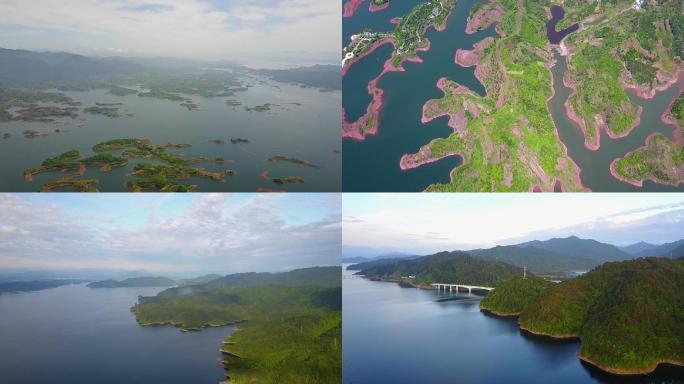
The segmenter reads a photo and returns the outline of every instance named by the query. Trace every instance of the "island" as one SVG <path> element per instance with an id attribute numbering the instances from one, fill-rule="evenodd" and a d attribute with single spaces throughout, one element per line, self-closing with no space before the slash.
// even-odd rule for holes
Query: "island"
<path id="1" fill-rule="evenodd" d="M 178 284 L 174 280 L 163 277 L 136 277 L 134 278 L 129 278 L 119 281 L 110 279 L 101 281 L 94 282 L 87 284 L 87 287 L 94 288 L 111 288 L 134 287 L 170 287 Z"/>
<path id="2" fill-rule="evenodd" d="M 645 145 L 627 154 L 623 157 L 614 160 L 610 165 L 613 176 L 622 181 L 641 187 L 644 181 L 649 180 L 660 184 L 676 186 L 684 183 L 684 143 L 682 139 L 684 135 L 684 93 L 681 93 L 678 98 L 673 101 L 660 118 L 664 123 L 674 125 L 673 140 L 662 134 L 656 133 L 648 136 Z"/>
<path id="3" fill-rule="evenodd" d="M 495 315 L 510 316 L 519 316 L 519 326 L 525 332 L 546 337 L 562 339 L 581 339 L 579 357 L 582 361 L 612 374 L 623 375 L 646 374 L 652 372 L 660 363 L 684 367 L 684 314 L 681 310 L 684 300 L 684 259 L 675 260 L 651 257 L 604 264 L 579 277 L 555 284 L 529 277 L 525 279 L 516 278 L 500 284 L 481 303 L 481 310 Z"/>
<path id="4" fill-rule="evenodd" d="M 0 294 L 7 293 L 31 292 L 55 288 L 62 286 L 76 284 L 81 284 L 87 281 L 86 280 L 78 279 L 58 279 L 54 280 L 45 280 L 23 281 L 0 282 Z"/>
<path id="5" fill-rule="evenodd" d="M 231 275 L 205 283 L 184 288 L 170 288 L 153 297 L 139 297 L 139 301 L 132 309 L 140 326 L 149 326 L 169 324 L 186 331 L 199 331 L 205 327 L 236 325 L 237 329 L 223 344 L 221 350 L 228 383 L 258 382 L 263 383 L 341 383 L 341 331 L 341 267 L 315 267 L 274 274 L 266 273 L 251 273 Z"/>
<path id="6" fill-rule="evenodd" d="M 188 192 L 197 190 L 197 185 L 180 184 L 174 180 L 187 179 L 194 177 L 207 178 L 215 182 L 223 182 L 226 176 L 232 176 L 236 174 L 235 170 L 227 169 L 219 171 L 211 171 L 189 165 L 206 162 L 223 164 L 229 162 L 222 159 L 220 161 L 208 159 L 203 157 L 190 159 L 185 159 L 179 154 L 168 152 L 167 148 L 189 148 L 191 144 L 180 144 L 168 143 L 161 145 L 153 145 L 149 139 L 133 138 L 108 140 L 97 144 L 91 147 L 95 155 L 83 159 L 79 150 L 69 151 L 55 157 L 46 159 L 39 167 L 31 168 L 24 171 L 24 176 L 27 181 L 32 181 L 35 175 L 43 173 L 62 173 L 71 171 L 76 173 L 45 184 L 44 188 L 50 189 L 70 187 L 78 191 L 91 190 L 93 185 L 98 183 L 98 179 L 81 179 L 76 177 L 84 175 L 88 167 L 98 167 L 101 172 L 108 172 L 115 168 L 126 167 L 129 163 L 129 159 L 157 160 L 161 163 L 140 162 L 135 165 L 132 174 L 137 179 L 125 181 L 125 188 L 130 192 L 148 191 L 171 192 Z M 114 155 L 113 151 L 122 151 Z"/>
<path id="7" fill-rule="evenodd" d="M 293 164 L 300 165 L 305 167 L 310 168 L 320 169 L 321 167 L 303 160 L 297 158 L 286 156 L 279 155 L 275 155 L 266 159 L 266 161 L 271 162 L 288 162 Z"/>

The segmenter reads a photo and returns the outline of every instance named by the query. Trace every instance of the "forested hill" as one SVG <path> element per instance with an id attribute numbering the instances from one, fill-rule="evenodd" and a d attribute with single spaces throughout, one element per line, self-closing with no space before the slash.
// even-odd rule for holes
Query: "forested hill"
<path id="1" fill-rule="evenodd" d="M 213 282 L 190 287 L 169 289 L 154 297 L 139 297 L 139 303 L 132 308 L 140 325 L 172 324 L 187 330 L 199 330 L 204 327 L 241 323 L 238 330 L 222 345 L 223 361 L 230 383 L 282 383 L 305 384 L 310 383 L 333 384 L 341 383 L 341 306 L 341 267 L 316 267 L 275 274 L 255 273 L 232 275 L 222 278 L 223 284 Z"/>
<path id="2" fill-rule="evenodd" d="M 684 270 L 684 261 L 661 258 L 642 258 L 628 261 L 607 263 L 579 277 L 553 285 L 533 280 L 525 282 L 511 281 L 499 285 L 481 304 L 482 308 L 491 312 L 512 313 L 519 312 L 519 327 L 532 333 L 556 337 L 576 337 L 581 339 L 580 358 L 612 373 L 627 374 L 646 373 L 654 370 L 659 363 L 667 362 L 684 366 Z M 520 294 L 531 296 L 531 302 L 518 302 Z"/>
<path id="3" fill-rule="evenodd" d="M 597 261 L 585 257 L 577 256 L 571 256 L 540 248 L 536 248 L 531 246 L 524 247 L 512 245 L 510 246 L 499 246 L 488 249 L 483 249 L 468 251 L 474 256 L 489 260 L 496 260 L 505 262 L 520 267 L 527 267 L 530 272 L 537 273 L 551 273 L 578 270 L 587 270 L 599 265 Z"/>
<path id="4" fill-rule="evenodd" d="M 129 278 L 121 281 L 111 280 L 105 280 L 91 283 L 86 286 L 92 288 L 109 288 L 132 287 L 165 287 L 172 286 L 177 284 L 174 280 L 163 277 L 137 277 L 135 278 Z"/>
<path id="5" fill-rule="evenodd" d="M 523 274 L 523 269 L 500 261 L 482 260 L 474 257 L 465 252 L 443 252 L 410 260 L 401 260 L 360 270 L 357 274 L 384 279 L 398 280 L 408 276 L 415 276 L 414 283 L 421 285 L 426 285 L 437 282 L 442 283 L 457 283 L 490 286 L 494 286 L 501 281 Z"/>
<path id="6" fill-rule="evenodd" d="M 532 247 L 553 252 L 570 257 L 594 261 L 597 265 L 609 261 L 618 261 L 632 258 L 632 256 L 625 252 L 610 244 L 603 243 L 592 239 L 582 239 L 576 236 L 571 236 L 566 238 L 555 238 L 544 241 L 537 240 L 519 244 L 520 247 Z"/>

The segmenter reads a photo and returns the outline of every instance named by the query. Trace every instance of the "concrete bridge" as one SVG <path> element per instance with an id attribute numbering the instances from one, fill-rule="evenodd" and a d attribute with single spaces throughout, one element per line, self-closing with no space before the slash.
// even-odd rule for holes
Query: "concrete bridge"
<path id="1" fill-rule="evenodd" d="M 494 289 L 493 287 L 475 286 L 472 285 L 458 284 L 435 283 L 430 285 L 435 287 L 438 293 L 442 292 L 446 293 L 448 288 L 448 292 L 451 293 L 454 291 L 458 293 L 460 288 L 467 289 L 469 294 L 472 293 L 473 289 L 490 291 Z"/>

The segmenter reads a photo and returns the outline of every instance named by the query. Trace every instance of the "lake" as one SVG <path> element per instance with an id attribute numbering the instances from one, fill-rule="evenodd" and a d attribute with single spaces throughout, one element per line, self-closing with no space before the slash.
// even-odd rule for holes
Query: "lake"
<path id="1" fill-rule="evenodd" d="M 152 296 L 165 288 L 135 288 L 93 289 L 81 284 L 29 293 L 0 294 L 0 357 L 0 370 L 3 382 L 15 384 L 30 383 L 156 383 L 176 384 L 198 383 L 215 384 L 225 379 L 219 350 L 223 341 L 234 331 L 231 326 L 184 333 L 172 326 L 160 326 L 142 327 L 137 324 L 129 308 L 137 302 L 138 295 Z"/>
<path id="2" fill-rule="evenodd" d="M 199 110 L 189 111 L 178 102 L 134 95 L 121 97 L 107 94 L 105 89 L 80 92 L 63 92 L 83 104 L 82 109 L 100 103 L 123 103 L 121 112 L 134 115 L 113 118 L 81 112 L 79 119 L 63 118 L 53 122 L 12 122 L 0 123 L 0 133 L 10 133 L 12 138 L 0 141 L 0 190 L 8 192 L 24 192 L 39 191 L 45 182 L 60 178 L 61 174 L 40 174 L 30 183 L 23 178 L 23 170 L 38 166 L 46 159 L 77 148 L 86 157 L 92 154 L 92 146 L 100 142 L 123 138 L 147 138 L 159 146 L 168 142 L 192 144 L 191 148 L 167 150 L 176 153 L 182 153 L 188 159 L 195 157 L 220 158 L 235 161 L 227 164 L 201 163 L 193 166 L 213 171 L 232 169 L 238 172 L 233 176 L 226 176 L 225 181 L 218 183 L 205 178 L 193 178 L 179 182 L 198 185 L 201 192 L 218 191 L 254 192 L 259 188 L 284 189 L 288 191 L 339 191 L 341 187 L 341 140 L 339 135 L 341 95 L 340 91 L 322 92 L 318 89 L 283 83 L 252 75 L 246 75 L 239 78 L 249 89 L 229 97 L 206 98 L 199 96 L 186 96 L 199 106 Z M 88 169 L 84 177 L 100 179 L 98 190 L 103 191 L 124 191 L 124 181 L 132 179 L 130 174 L 134 165 L 143 160 L 131 160 L 128 166 L 103 173 L 96 167 Z M 259 176 L 266 170 L 271 177 L 301 176 L 305 181 L 300 184 L 278 185 Z M 316 169 L 285 162 L 268 162 L 264 159 L 275 155 L 280 155 L 298 158 L 321 167 Z M 21 135 L 27 128 L 47 133 L 47 137 L 28 139 Z M 266 103 L 275 104 L 269 112 L 245 111 L 244 106 L 252 107 Z M 230 138 L 245 138 L 251 140 L 250 144 L 230 144 Z M 227 99 L 235 100 L 243 105 L 233 107 L 226 104 Z M 220 138 L 228 143 L 220 145 L 207 142 Z"/>
<path id="3" fill-rule="evenodd" d="M 559 384 L 598 383 L 683 383 L 681 370 L 659 368 L 654 375 L 633 378 L 629 380 L 604 374 L 590 367 L 585 367 L 577 357 L 579 343 L 555 341 L 521 334 L 515 320 L 490 317 L 479 311 L 479 296 L 460 295 L 464 300 L 438 302 L 436 292 L 402 287 L 395 283 L 375 282 L 352 276 L 353 271 L 347 271 L 345 266 L 343 278 L 343 383 L 348 384 L 385 383 L 405 384 L 426 383 L 550 383 Z"/>

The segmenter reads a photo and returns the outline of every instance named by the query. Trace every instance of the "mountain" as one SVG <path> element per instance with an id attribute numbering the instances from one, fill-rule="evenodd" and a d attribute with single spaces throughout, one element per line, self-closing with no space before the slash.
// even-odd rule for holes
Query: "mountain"
<path id="1" fill-rule="evenodd" d="M 0 293 L 7 293 L 28 292 L 54 288 L 65 285 L 78 284 L 85 282 L 84 280 L 76 279 L 62 279 L 58 280 L 34 281 L 24 281 L 4 282 L 0 283 Z"/>
<path id="2" fill-rule="evenodd" d="M 654 248 L 642 250 L 642 251 L 637 253 L 635 256 L 640 257 L 661 256 L 665 257 L 669 257 L 670 253 L 680 246 L 684 245 L 684 239 L 676 241 L 659 245 Z"/>
<path id="3" fill-rule="evenodd" d="M 173 286 L 177 284 L 174 280 L 163 277 L 136 277 L 119 281 L 113 280 L 107 280 L 90 283 L 87 286 L 91 288 L 109 288 L 132 287 L 164 287 Z"/>
<path id="4" fill-rule="evenodd" d="M 380 279 L 397 280 L 410 276 L 415 276 L 414 282 L 419 285 L 428 285 L 432 283 L 457 283 L 488 286 L 494 286 L 501 281 L 524 274 L 522 269 L 503 262 L 486 260 L 474 257 L 464 252 L 457 251 L 455 252 L 442 252 L 409 260 L 401 260 L 365 268 L 356 273 L 357 274 Z"/>
<path id="5" fill-rule="evenodd" d="M 520 247 L 532 247 L 546 250 L 578 259 L 585 259 L 591 260 L 599 264 L 609 261 L 618 261 L 632 258 L 632 255 L 622 251 L 613 245 L 603 243 L 590 239 L 581 239 L 575 236 L 571 236 L 567 238 L 554 238 L 544 241 L 537 240 L 519 244 Z"/>
<path id="6" fill-rule="evenodd" d="M 517 246 L 498 246 L 488 249 L 480 249 L 468 251 L 471 255 L 488 260 L 497 260 L 520 267 L 527 267 L 531 272 L 540 274 L 570 271 L 577 270 L 587 270 L 595 267 L 598 263 L 591 259 L 579 256 L 570 256 L 545 249 L 529 246 L 525 247 Z"/>
<path id="7" fill-rule="evenodd" d="M 293 270 L 288 272 L 276 273 L 254 273 L 256 272 L 233 274 L 229 275 L 210 281 L 206 285 L 210 287 L 222 287 L 233 286 L 248 287 L 268 285 L 282 285 L 286 286 L 309 285 L 332 286 L 341 286 L 341 267 L 337 266 L 331 266 L 329 267 L 315 267 Z"/>
<path id="8" fill-rule="evenodd" d="M 581 342 L 579 358 L 611 373 L 624 374 L 639 374 L 652 372 L 660 362 L 684 365 L 684 266 L 684 261 L 661 258 L 641 258 L 627 261 L 606 263 L 579 277 L 551 285 L 529 281 L 527 287 L 520 285 L 520 281 L 510 281 L 500 284 L 482 303 L 483 309 L 495 312 L 520 312 L 519 322 L 520 328 L 530 333 L 559 338 L 579 338 Z M 513 300 L 520 300 L 518 296 L 531 293 L 538 297 L 530 303 L 517 305 Z"/>
<path id="9" fill-rule="evenodd" d="M 288 69 L 270 69 L 250 70 L 259 74 L 269 77 L 278 82 L 302 84 L 308 86 L 320 88 L 340 90 L 342 86 L 340 72 L 341 69 L 339 65 L 322 65 L 318 65 Z"/>
<path id="10" fill-rule="evenodd" d="M 659 245 L 645 242 L 641 241 L 627 246 L 619 246 L 618 248 L 623 251 L 631 255 L 636 255 L 641 252 L 645 251 L 659 247 Z"/>
<path id="11" fill-rule="evenodd" d="M 182 279 L 178 279 L 177 281 L 178 285 L 182 286 L 193 285 L 204 284 L 217 279 L 221 278 L 222 276 L 218 274 L 208 274 L 198 277 L 194 278 Z"/>
<path id="12" fill-rule="evenodd" d="M 359 257 L 355 257 L 343 258 L 342 261 L 343 264 L 349 263 L 353 263 L 355 264 L 367 262 L 373 260 L 371 259 L 366 257 L 362 257 L 358 256 Z"/>
<path id="13" fill-rule="evenodd" d="M 24 50 L 13 50 L 0 48 L 0 87 L 19 87 L 37 84 L 54 83 L 77 80 L 101 78 L 109 76 L 134 73 L 144 70 L 143 66 L 120 59 L 92 58 L 80 55 L 61 52 L 36 52 Z"/>

